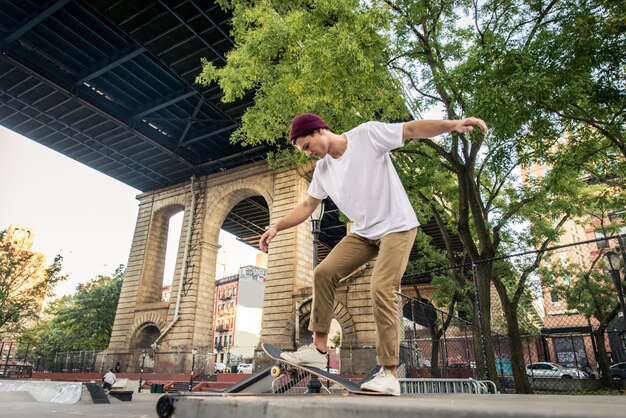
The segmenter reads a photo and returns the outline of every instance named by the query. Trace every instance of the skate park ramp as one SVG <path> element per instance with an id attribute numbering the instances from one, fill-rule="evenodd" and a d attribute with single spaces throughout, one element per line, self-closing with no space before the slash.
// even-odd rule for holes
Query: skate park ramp
<path id="1" fill-rule="evenodd" d="M 271 377 L 271 370 L 274 365 L 274 363 L 253 374 L 224 390 L 221 393 L 269 393 L 271 388 L 271 383 L 275 379 Z"/>
<path id="2" fill-rule="evenodd" d="M 81 399 L 82 389 L 82 383 L 76 382 L 29 381 L 11 380 L 13 381 L 0 381 L 0 399 L 5 400 L 11 400 L 20 399 L 27 395 L 38 402 L 43 402 L 65 404 L 75 404 Z"/>

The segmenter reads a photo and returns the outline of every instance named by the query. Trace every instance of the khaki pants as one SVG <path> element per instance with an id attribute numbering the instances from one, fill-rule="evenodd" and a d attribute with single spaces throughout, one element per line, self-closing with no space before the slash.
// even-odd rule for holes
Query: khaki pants
<path id="1" fill-rule="evenodd" d="M 315 332 L 328 333 L 333 315 L 335 290 L 337 282 L 365 263 L 375 258 L 376 260 L 371 279 L 371 295 L 376 332 L 377 363 L 382 366 L 396 366 L 399 360 L 400 322 L 396 292 L 400 290 L 400 285 L 416 235 L 416 227 L 408 231 L 387 234 L 379 240 L 372 240 L 351 234 L 342 239 L 316 268 L 314 272 L 313 299 L 309 330 Z"/>

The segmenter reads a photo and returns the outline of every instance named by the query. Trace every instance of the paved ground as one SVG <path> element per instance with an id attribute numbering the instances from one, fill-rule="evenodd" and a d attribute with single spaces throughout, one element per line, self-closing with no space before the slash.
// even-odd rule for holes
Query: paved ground
<path id="1" fill-rule="evenodd" d="M 157 418 L 156 403 L 163 394 L 152 394 L 148 393 L 134 394 L 131 402 L 123 402 L 111 397 L 110 404 L 93 404 L 90 399 L 84 399 L 75 404 L 65 404 L 42 402 L 37 402 L 30 394 L 23 392 L 5 392 L 0 394 L 0 418 L 66 418 L 70 417 L 113 418 Z"/>
<path id="2" fill-rule="evenodd" d="M 483 418 L 491 417 L 554 418 L 624 418 L 626 409 L 626 396 L 571 396 L 545 395 L 471 395 L 450 394 L 446 395 L 412 395 L 399 398 L 386 397 L 340 396 L 319 395 L 313 396 L 224 396 L 176 398 L 173 418 L 291 418 L 295 417 L 318 418 Z M 87 400 L 82 400 L 76 404 L 60 404 L 37 402 L 25 392 L 0 393 L 0 418 L 35 418 L 86 417 L 109 418 L 157 418 L 156 403 L 163 394 L 135 393 L 131 402 L 123 402 L 112 398 L 110 404 L 94 404 Z"/>

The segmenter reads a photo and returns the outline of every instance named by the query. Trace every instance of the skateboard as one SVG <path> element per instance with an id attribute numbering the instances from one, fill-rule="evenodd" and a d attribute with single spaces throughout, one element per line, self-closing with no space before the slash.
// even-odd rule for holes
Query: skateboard
<path id="1" fill-rule="evenodd" d="M 282 358 L 282 350 L 274 345 L 267 343 L 263 343 L 262 348 L 269 357 L 279 362 L 279 364 L 272 367 L 271 372 L 272 377 L 277 377 L 284 373 L 286 373 L 293 377 L 299 373 L 305 372 L 318 377 L 341 387 L 352 394 L 363 395 L 368 395 L 389 396 L 388 394 L 363 390 L 360 388 L 361 384 L 331 373 L 325 370 L 313 367 L 299 365 Z"/>

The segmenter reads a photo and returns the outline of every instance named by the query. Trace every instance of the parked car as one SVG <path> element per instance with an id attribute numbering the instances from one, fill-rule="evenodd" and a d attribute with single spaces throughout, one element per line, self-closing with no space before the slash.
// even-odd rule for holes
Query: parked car
<path id="1" fill-rule="evenodd" d="M 448 364 L 448 368 L 469 368 L 474 369 L 477 367 L 476 366 L 475 362 L 471 362 L 467 363 L 468 362 L 464 362 L 460 363 L 454 363 Z"/>
<path id="2" fill-rule="evenodd" d="M 508 358 L 504 357 L 496 357 L 495 362 L 496 360 L 496 371 L 498 375 L 511 375 L 513 374 L 512 370 L 512 366 L 511 362 Z"/>
<path id="3" fill-rule="evenodd" d="M 223 373 L 227 368 L 227 366 L 223 363 L 217 362 L 216 361 L 214 371 L 215 369 L 215 373 Z"/>
<path id="4" fill-rule="evenodd" d="M 590 378 L 588 374 L 575 368 L 569 368 L 555 363 L 545 362 L 539 362 L 535 363 L 532 363 L 526 366 L 527 375 L 534 378 L 552 378 L 575 379 L 585 379 Z"/>
<path id="5" fill-rule="evenodd" d="M 237 373 L 244 373 L 248 374 L 253 372 L 253 364 L 249 363 L 240 363 L 237 367 Z"/>
<path id="6" fill-rule="evenodd" d="M 626 362 L 621 362 L 610 366 L 611 377 L 614 379 L 626 379 Z"/>

